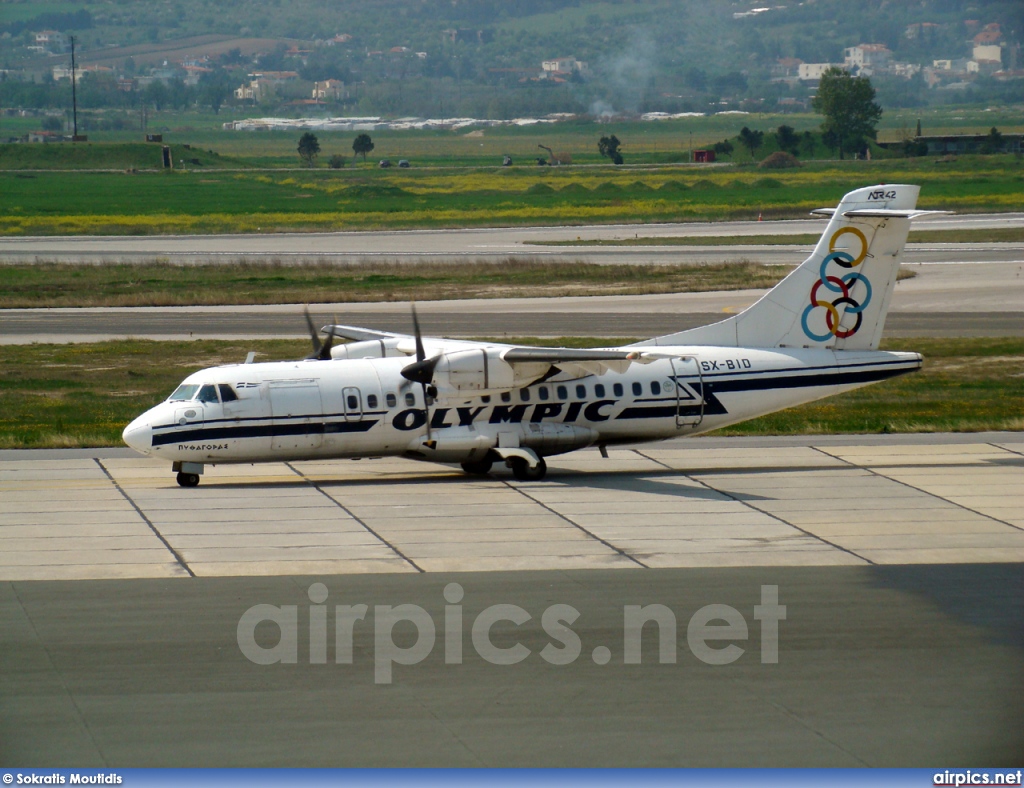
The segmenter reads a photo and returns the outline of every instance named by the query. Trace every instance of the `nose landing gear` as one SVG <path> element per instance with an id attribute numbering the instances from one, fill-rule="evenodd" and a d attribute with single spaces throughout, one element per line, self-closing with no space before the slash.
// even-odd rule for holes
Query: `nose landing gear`
<path id="1" fill-rule="evenodd" d="M 177 473 L 176 480 L 179 486 L 184 487 L 197 487 L 204 470 L 204 464 L 200 463 L 186 462 L 176 462 L 172 463 L 172 471 Z"/>

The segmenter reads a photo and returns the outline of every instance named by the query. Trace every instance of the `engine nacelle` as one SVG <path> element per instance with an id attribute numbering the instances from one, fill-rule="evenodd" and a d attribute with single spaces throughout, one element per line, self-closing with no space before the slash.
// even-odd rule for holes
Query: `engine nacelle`
<path id="1" fill-rule="evenodd" d="M 435 366 L 432 382 L 443 396 L 447 393 L 484 393 L 490 391 L 503 391 L 528 385 L 547 373 L 550 367 L 548 363 L 510 364 L 501 359 L 501 349 L 480 348 L 449 352 L 443 355 Z"/>
<path id="2" fill-rule="evenodd" d="M 404 340 L 400 337 L 386 339 L 358 341 L 331 347 L 331 359 L 360 359 L 404 356 L 406 354 L 398 350 L 398 345 Z"/>

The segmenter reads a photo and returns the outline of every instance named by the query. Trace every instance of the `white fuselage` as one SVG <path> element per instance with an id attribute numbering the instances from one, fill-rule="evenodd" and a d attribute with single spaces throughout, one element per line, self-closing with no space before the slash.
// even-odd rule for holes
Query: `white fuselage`
<path id="1" fill-rule="evenodd" d="M 409 358 L 401 357 L 241 364 L 207 369 L 190 376 L 184 383 L 230 387 L 238 399 L 165 401 L 140 416 L 124 431 L 125 441 L 144 453 L 175 462 L 214 464 L 302 459 L 402 455 L 439 462 L 462 462 L 480 459 L 496 446 L 523 446 L 543 457 L 593 445 L 658 440 L 701 433 L 918 369 L 922 358 L 916 353 L 816 349 L 652 346 L 651 350 L 670 357 L 631 366 L 623 373 L 610 372 L 568 379 L 560 372 L 527 387 L 488 395 L 461 393 L 424 404 L 424 388 L 401 377 Z"/>

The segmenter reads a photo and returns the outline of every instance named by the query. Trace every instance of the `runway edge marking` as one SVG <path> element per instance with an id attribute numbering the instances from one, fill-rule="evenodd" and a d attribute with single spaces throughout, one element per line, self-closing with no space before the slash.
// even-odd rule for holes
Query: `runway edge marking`
<path id="1" fill-rule="evenodd" d="M 388 540 L 378 533 L 339 501 L 330 495 L 315 481 L 296 468 L 291 462 L 285 462 L 284 465 L 351 518 L 373 536 L 411 566 L 419 573 L 425 573 L 425 570 L 418 565 Z"/>
<path id="2" fill-rule="evenodd" d="M 716 488 L 708 483 L 701 480 L 646 454 L 639 450 L 632 450 L 637 454 L 648 459 L 669 470 L 679 473 L 685 478 L 709 490 L 724 496 L 752 510 L 763 514 L 837 550 L 852 556 L 870 565 L 876 565 L 875 562 L 849 549 L 831 541 L 800 526 L 790 522 L 775 513 L 760 508 L 751 503 L 740 498 L 727 491 Z"/>
<path id="3" fill-rule="evenodd" d="M 873 475 L 893 482 L 900 485 L 941 501 L 950 505 L 1004 525 L 1018 531 L 1024 531 L 1023 528 L 967 506 L 950 499 L 877 471 L 866 465 L 860 465 L 844 458 L 826 451 L 819 447 L 812 445 L 812 449 L 854 467 L 864 470 Z M 1010 454 L 1019 454 L 990 443 L 985 444 Z"/>
<path id="4" fill-rule="evenodd" d="M 174 548 L 143 511 L 121 486 L 99 458 L 92 458 L 116 489 L 133 508 L 172 555 L 178 564 L 188 573 L 189 577 L 197 577 L 178 551 Z"/>

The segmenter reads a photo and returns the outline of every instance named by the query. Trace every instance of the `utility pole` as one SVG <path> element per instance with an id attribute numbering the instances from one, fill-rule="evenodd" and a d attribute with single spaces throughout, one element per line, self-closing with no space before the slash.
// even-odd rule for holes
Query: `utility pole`
<path id="1" fill-rule="evenodd" d="M 78 134 L 77 127 L 77 108 L 76 85 L 77 79 L 76 75 L 75 52 L 75 40 L 74 36 L 70 36 L 72 73 L 71 77 L 73 97 L 73 141 L 77 141 Z"/>

